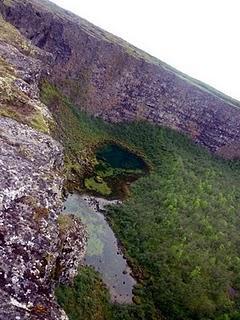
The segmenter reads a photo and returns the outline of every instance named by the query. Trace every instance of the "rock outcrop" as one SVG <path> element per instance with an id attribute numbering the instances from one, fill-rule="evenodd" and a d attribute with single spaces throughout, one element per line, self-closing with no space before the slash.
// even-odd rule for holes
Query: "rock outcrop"
<path id="1" fill-rule="evenodd" d="M 0 10 L 6 19 L 19 29 L 32 43 L 53 55 L 54 61 L 49 79 L 62 89 L 72 100 L 80 108 L 111 122 L 139 120 L 147 120 L 160 125 L 167 126 L 190 135 L 196 142 L 205 146 L 213 152 L 217 152 L 229 157 L 239 157 L 240 119 L 240 103 L 205 85 L 181 73 L 162 62 L 135 48 L 129 44 L 98 28 L 70 13 L 59 8 L 50 2 L 39 0 L 18 0 L 12 1 L 0 0 Z"/>
<path id="2" fill-rule="evenodd" d="M 55 320 L 68 318 L 54 300 L 54 289 L 57 283 L 66 283 L 71 281 L 76 274 L 85 250 L 86 240 L 85 228 L 75 217 L 62 215 L 63 155 L 63 147 L 50 136 L 51 129 L 55 124 L 52 116 L 47 107 L 39 100 L 39 80 L 47 79 L 59 88 L 81 109 L 111 122 L 145 120 L 189 134 L 195 141 L 218 153 L 230 158 L 240 157 L 240 103 L 185 75 L 123 41 L 45 0 L 0 0 L 0 193 L 0 320 L 36 319 Z"/>
<path id="3" fill-rule="evenodd" d="M 53 118 L 45 105 L 39 101 L 38 83 L 42 72 L 49 72 L 45 68 L 51 60 L 52 56 L 31 45 L 17 30 L 0 18 L 0 183 L 0 320 L 34 319 L 59 320 L 68 319 L 64 312 L 57 304 L 54 297 L 54 288 L 59 282 L 64 283 L 70 282 L 76 274 L 85 251 L 86 237 L 85 227 L 75 218 L 70 216 L 63 218 L 61 214 L 62 208 L 63 162 L 63 147 L 49 135 L 50 126 L 54 126 Z"/>

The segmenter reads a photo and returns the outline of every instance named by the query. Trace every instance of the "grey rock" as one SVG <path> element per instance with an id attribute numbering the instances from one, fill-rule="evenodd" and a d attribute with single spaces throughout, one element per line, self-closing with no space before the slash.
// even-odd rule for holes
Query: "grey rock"
<path id="1" fill-rule="evenodd" d="M 68 221 L 61 220 L 62 202 L 62 187 L 64 178 L 63 165 L 63 149 L 61 145 L 49 136 L 50 132 L 50 124 L 54 125 L 53 118 L 47 107 L 39 100 L 39 82 L 43 73 L 48 73 L 48 63 L 53 56 L 31 45 L 15 28 L 5 22 L 0 14 L 0 172 L 0 320 L 33 319 L 44 319 L 49 320 L 68 319 L 64 312 L 55 301 L 54 290 L 59 283 L 70 283 L 76 275 L 85 251 L 86 241 L 86 231 L 81 222 L 74 217 L 69 217 Z"/>
<path id="2" fill-rule="evenodd" d="M 62 194 L 61 190 L 63 181 L 62 171 L 63 161 L 63 151 L 61 145 L 47 135 L 38 132 L 27 126 L 10 119 L 0 117 L 0 143 L 1 147 L 0 156 L 0 238 L 0 319 L 34 319 L 67 319 L 63 312 L 57 304 L 54 298 L 54 287 L 59 281 L 65 283 L 71 281 L 76 274 L 85 250 L 86 238 L 85 229 L 78 220 L 72 217 L 72 223 L 65 228 L 64 236 L 61 235 L 61 229 L 58 223 L 58 216 L 62 209 Z"/>
<path id="3" fill-rule="evenodd" d="M 176 70 L 165 63 L 132 46 L 126 42 L 98 28 L 69 12 L 63 10 L 48 1 L 32 0 L 27 1 L 17 0 L 10 6 L 0 2 L 0 10 L 6 19 L 19 29 L 36 46 L 53 55 L 52 73 L 47 77 L 66 94 L 80 108 L 111 122 L 146 120 L 162 126 L 166 126 L 187 134 L 195 141 L 212 151 L 229 158 L 240 157 L 239 145 L 240 139 L 240 103 L 210 87 Z"/>

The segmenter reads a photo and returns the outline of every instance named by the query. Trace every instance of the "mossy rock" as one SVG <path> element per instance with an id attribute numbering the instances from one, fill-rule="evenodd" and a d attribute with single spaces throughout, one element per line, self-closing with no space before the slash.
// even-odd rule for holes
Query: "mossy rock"
<path id="1" fill-rule="evenodd" d="M 45 119 L 43 115 L 40 111 L 36 111 L 32 117 L 31 122 L 30 120 L 30 125 L 35 129 L 41 132 L 45 133 L 49 133 L 49 127 L 48 127 L 50 123 L 49 123 L 47 119 Z"/>
<path id="2" fill-rule="evenodd" d="M 99 177 L 102 181 L 97 181 L 96 177 L 90 177 L 92 178 L 87 178 L 84 180 L 84 184 L 87 190 L 93 191 L 104 196 L 106 196 L 110 195 L 112 191 L 110 187 L 108 186 L 106 182 Z"/>
<path id="3" fill-rule="evenodd" d="M 64 214 L 60 214 L 57 220 L 57 222 L 59 227 L 60 233 L 64 234 L 65 232 L 73 227 L 74 223 L 74 221 L 70 215 Z"/>
<path id="4" fill-rule="evenodd" d="M 96 182 L 99 183 L 103 183 L 104 182 L 102 177 L 98 176 L 96 176 L 95 179 Z"/>

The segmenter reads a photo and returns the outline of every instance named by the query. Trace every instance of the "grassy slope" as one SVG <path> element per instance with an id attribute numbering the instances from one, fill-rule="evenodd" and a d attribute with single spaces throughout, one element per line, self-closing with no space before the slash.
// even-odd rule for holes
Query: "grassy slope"
<path id="1" fill-rule="evenodd" d="M 138 304 L 131 307 L 106 307 L 112 310 L 103 319 L 156 319 L 160 311 L 170 319 L 240 319 L 238 300 L 240 285 L 239 270 L 240 266 L 239 229 L 240 222 L 239 211 L 240 186 L 239 175 L 239 162 L 227 162 L 212 156 L 207 152 L 194 144 L 186 137 L 170 130 L 143 123 L 109 125 L 79 112 L 49 84 L 44 84 L 42 97 L 54 111 L 58 127 L 57 133 L 67 148 L 68 167 L 75 170 L 81 175 L 83 164 L 90 165 L 94 160 L 93 147 L 104 140 L 117 141 L 142 154 L 153 165 L 151 174 L 140 179 L 133 185 L 129 199 L 121 207 L 109 209 L 108 216 L 114 230 L 126 248 L 126 253 L 135 265 L 142 269 L 144 276 L 136 291 L 136 300 Z M 106 305 L 106 300 L 94 300 L 99 306 Z M 83 317 L 73 316 L 69 319 L 89 319 L 87 315 Z M 68 309 L 69 300 L 62 303 Z M 95 290 L 89 290 L 90 294 L 94 295 Z M 82 292 L 82 299 L 86 293 Z"/>

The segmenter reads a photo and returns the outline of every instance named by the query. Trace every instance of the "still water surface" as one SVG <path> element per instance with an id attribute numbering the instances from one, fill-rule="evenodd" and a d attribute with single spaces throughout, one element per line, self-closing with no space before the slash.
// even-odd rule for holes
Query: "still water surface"
<path id="1" fill-rule="evenodd" d="M 109 204 L 113 204 L 114 202 L 99 198 L 95 198 L 77 194 L 70 194 L 65 201 L 65 212 L 74 214 L 81 218 L 82 222 L 87 226 L 89 237 L 85 259 L 85 264 L 92 267 L 101 274 L 104 282 L 108 288 L 113 302 L 122 303 L 131 303 L 133 297 L 132 290 L 136 282 L 131 275 L 131 271 L 118 245 L 117 240 L 112 230 L 106 220 L 103 214 L 99 208 Z"/>

